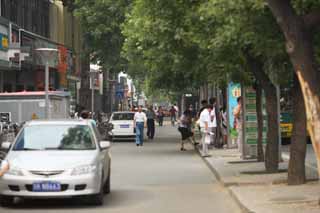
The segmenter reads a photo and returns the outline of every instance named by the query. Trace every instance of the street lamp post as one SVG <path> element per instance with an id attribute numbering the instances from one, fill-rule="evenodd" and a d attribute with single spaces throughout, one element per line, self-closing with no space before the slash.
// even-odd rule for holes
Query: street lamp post
<path id="1" fill-rule="evenodd" d="M 44 55 L 46 59 L 45 66 L 45 118 L 48 119 L 50 118 L 49 101 L 49 64 L 50 56 L 51 56 L 59 51 L 57 49 L 49 48 L 39 48 L 35 50 L 37 51 Z"/>

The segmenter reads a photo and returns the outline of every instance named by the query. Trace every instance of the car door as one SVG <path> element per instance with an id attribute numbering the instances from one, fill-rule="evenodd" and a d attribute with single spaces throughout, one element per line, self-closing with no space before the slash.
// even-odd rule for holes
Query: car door
<path id="1" fill-rule="evenodd" d="M 99 157 L 100 163 L 101 163 L 103 168 L 105 181 L 107 178 L 109 174 L 108 175 L 110 164 L 110 160 L 109 149 L 101 149 L 100 147 L 100 143 L 102 140 L 102 138 L 97 128 L 98 127 L 92 126 L 93 130 L 97 140 L 100 151 L 99 152 Z"/>

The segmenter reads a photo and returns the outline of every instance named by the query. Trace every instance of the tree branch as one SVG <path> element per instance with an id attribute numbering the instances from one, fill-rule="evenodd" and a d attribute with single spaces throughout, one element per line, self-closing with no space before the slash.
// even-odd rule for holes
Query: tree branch
<path id="1" fill-rule="evenodd" d="M 312 28 L 317 27 L 317 29 L 320 25 L 320 8 L 312 11 L 308 14 L 303 17 L 304 22 L 306 27 L 308 28 L 306 29 L 312 30 Z"/>

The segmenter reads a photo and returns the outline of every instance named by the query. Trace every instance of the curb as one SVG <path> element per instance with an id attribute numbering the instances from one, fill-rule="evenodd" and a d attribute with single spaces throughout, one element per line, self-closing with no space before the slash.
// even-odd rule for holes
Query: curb
<path id="1" fill-rule="evenodd" d="M 204 162 L 210 170 L 215 176 L 221 185 L 225 186 L 222 180 L 220 175 L 216 169 L 203 157 L 202 158 L 201 153 L 199 149 L 197 147 L 196 150 L 199 155 Z"/>
<path id="2" fill-rule="evenodd" d="M 197 146 L 196 150 L 200 157 L 204 162 L 210 170 L 214 175 L 220 184 L 221 185 L 225 188 L 226 188 L 228 192 L 231 197 L 235 202 L 241 210 L 241 212 L 246 213 L 254 213 L 256 212 L 252 211 L 243 204 L 234 192 L 230 188 L 231 186 L 235 186 L 234 185 L 226 184 L 223 182 L 221 177 L 219 173 L 206 159 L 207 158 L 202 157 L 201 154 L 201 153 Z"/>
<path id="3" fill-rule="evenodd" d="M 227 188 L 229 194 L 236 203 L 240 208 L 243 213 L 254 213 L 256 212 L 252 211 L 242 203 L 235 193 L 228 187 Z"/>

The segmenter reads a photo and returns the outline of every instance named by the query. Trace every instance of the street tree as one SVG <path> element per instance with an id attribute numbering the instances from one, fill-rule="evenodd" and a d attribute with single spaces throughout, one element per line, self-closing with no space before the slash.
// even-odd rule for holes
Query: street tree
<path id="1" fill-rule="evenodd" d="M 128 60 L 132 61 L 136 57 L 142 59 L 137 61 L 143 61 L 149 72 L 149 76 L 154 79 L 154 85 L 160 88 L 169 88 L 173 90 L 186 89 L 185 85 L 192 85 L 195 79 L 190 76 L 197 75 L 201 77 L 199 83 L 204 83 L 210 78 L 216 81 L 222 76 L 226 81 L 227 75 L 245 81 L 249 77 L 247 70 L 256 78 L 263 88 L 267 98 L 268 125 L 268 141 L 266 153 L 266 168 L 268 172 L 275 172 L 278 168 L 278 153 L 279 135 L 277 118 L 278 114 L 277 110 L 276 88 L 269 75 L 276 75 L 265 68 L 265 61 L 272 62 L 274 58 L 284 53 L 275 51 L 281 42 L 277 37 L 279 30 L 274 22 L 270 13 L 261 2 L 255 3 L 248 1 L 244 4 L 239 2 L 220 0 L 202 1 L 196 3 L 188 1 L 181 1 L 171 2 L 163 1 L 155 3 L 147 0 L 137 0 L 124 27 L 124 34 L 126 35 L 125 52 Z M 272 30 L 266 40 L 265 24 Z M 263 15 L 256 15 L 261 11 Z M 262 21 L 264 25 L 258 24 Z"/>
<path id="2" fill-rule="evenodd" d="M 286 53 L 277 47 L 281 47 L 282 38 L 278 36 L 279 30 L 272 18 L 272 15 L 262 1 L 236 1 L 212 0 L 202 5 L 199 10 L 199 16 L 201 21 L 213 27 L 204 27 L 198 28 L 197 39 L 203 48 L 211 49 L 212 53 L 210 59 L 215 63 L 222 63 L 227 68 L 230 64 L 237 65 L 238 69 L 235 72 L 242 73 L 250 73 L 250 76 L 255 78 L 262 87 L 266 96 L 266 107 L 268 118 L 268 124 L 267 143 L 265 164 L 267 172 L 275 172 L 278 170 L 279 156 L 278 143 L 279 145 L 279 134 L 278 130 L 279 126 L 277 119 L 278 114 L 277 107 L 276 90 L 277 76 L 284 72 L 276 62 Z M 262 154 L 261 143 L 259 153 Z M 228 72 L 228 69 L 224 69 L 223 72 Z M 270 30 L 265 31 L 266 27 Z M 274 68 L 270 69 L 270 65 Z M 215 74 L 220 75 L 220 73 Z"/>
<path id="3" fill-rule="evenodd" d="M 197 45 L 188 40 L 186 34 L 188 25 L 184 21 L 188 9 L 192 8 L 196 3 L 189 1 L 162 1 L 136 0 L 133 4 L 132 9 L 127 15 L 127 19 L 123 27 L 123 33 L 126 38 L 123 49 L 123 54 L 129 62 L 128 72 L 132 75 L 136 75 L 136 69 L 131 69 L 136 66 L 136 62 L 143 63 L 145 76 L 151 83 L 149 85 L 155 88 L 174 92 L 177 91 L 185 92 L 200 83 L 202 73 L 198 70 L 202 67 L 199 63 L 199 49 Z"/>
<path id="4" fill-rule="evenodd" d="M 268 10 L 266 4 L 262 1 L 246 1 L 236 2 L 212 0 L 205 4 L 200 12 L 200 18 L 204 25 L 199 27 L 200 31 L 198 40 L 203 48 L 213 49 L 214 55 L 211 61 L 228 64 L 238 64 L 243 62 L 247 65 L 242 69 L 249 69 L 256 79 L 258 83 L 257 88 L 261 85 L 265 92 L 267 100 L 268 121 L 270 121 L 268 127 L 268 142 L 277 141 L 278 133 L 276 117 L 278 113 L 276 104 L 276 91 L 274 83 L 281 84 L 288 84 L 288 80 L 292 79 L 292 68 L 287 65 L 289 61 L 282 46 L 284 41 L 280 34 L 280 30 L 272 19 L 272 16 Z M 303 134 L 305 130 L 303 116 L 295 116 L 292 140 L 292 149 L 289 167 L 289 178 L 288 182 L 291 184 L 299 184 L 304 183 L 305 177 L 305 148 L 303 145 L 306 139 Z M 278 157 L 275 153 L 276 147 L 279 142 L 274 142 L 266 152 L 266 163 L 267 171 L 275 171 L 277 167 Z M 259 136 L 258 153 L 262 159 L 261 139 L 262 129 L 261 113 L 258 112 Z M 298 112 L 303 109 L 300 104 L 304 103 L 298 100 L 293 107 L 293 112 Z M 205 19 L 207 13 L 209 20 Z M 256 99 L 260 100 L 259 95 Z M 259 103 L 257 102 L 259 110 Z M 295 96 L 295 99 L 299 97 Z"/>
<path id="5" fill-rule="evenodd" d="M 305 103 L 308 130 L 310 135 L 317 158 L 318 167 L 318 171 L 320 175 L 320 89 L 319 58 L 316 53 L 319 49 L 315 38 L 319 37 L 320 15 L 320 2 L 315 0 L 300 1 L 288 0 L 284 0 L 280 1 L 276 0 L 266 0 L 274 16 L 282 30 L 284 36 L 286 40 L 286 50 L 290 58 L 295 71 L 298 77 Z"/>
<path id="6" fill-rule="evenodd" d="M 86 53 L 87 57 L 90 57 L 90 61 L 98 63 L 108 70 L 115 73 L 122 71 L 126 66 L 126 62 L 120 55 L 124 39 L 120 28 L 125 19 L 125 14 L 129 7 L 131 2 L 130 0 L 68 0 L 69 2 L 73 1 L 73 5 L 76 16 L 80 18 L 81 24 L 84 30 L 84 36 L 86 44 Z"/>

